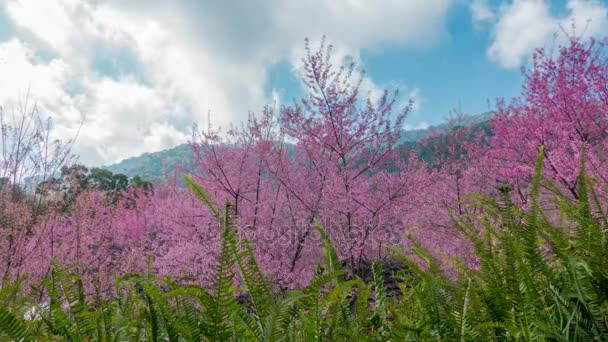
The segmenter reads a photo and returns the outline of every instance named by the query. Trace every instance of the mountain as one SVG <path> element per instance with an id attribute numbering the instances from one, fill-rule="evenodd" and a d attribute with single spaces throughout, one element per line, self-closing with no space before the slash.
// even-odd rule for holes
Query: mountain
<path id="1" fill-rule="evenodd" d="M 174 170 L 175 167 L 179 165 L 188 170 L 192 157 L 192 153 L 190 147 L 186 144 L 182 144 L 170 149 L 148 153 L 126 159 L 114 164 L 102 167 L 111 171 L 115 174 L 124 174 L 130 178 L 137 175 L 147 180 L 154 181 L 162 179 L 165 174 Z M 399 143 L 406 150 L 417 149 L 417 142 L 427 137 L 431 129 L 442 131 L 448 128 L 448 124 L 446 123 L 424 129 L 404 130 L 401 135 Z M 470 116 L 470 122 L 475 125 L 487 125 L 490 113 L 485 113 L 480 115 Z"/>
<path id="2" fill-rule="evenodd" d="M 192 153 L 188 144 L 182 144 L 170 149 L 163 150 L 157 152 L 145 153 L 139 156 L 128 158 L 114 164 L 102 167 L 115 173 L 124 174 L 130 178 L 137 175 L 146 180 L 155 181 L 162 179 L 165 174 L 174 170 L 175 167 L 179 165 L 188 167 L 192 159 Z"/>
<path id="3" fill-rule="evenodd" d="M 423 129 L 402 130 L 401 135 L 399 142 L 400 143 L 413 142 L 418 141 L 427 137 L 429 132 L 430 128 L 427 128 Z"/>

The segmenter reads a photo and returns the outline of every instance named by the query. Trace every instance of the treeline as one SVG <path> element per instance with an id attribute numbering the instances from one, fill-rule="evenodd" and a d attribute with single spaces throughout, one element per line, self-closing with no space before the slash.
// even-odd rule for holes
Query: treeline
<path id="1" fill-rule="evenodd" d="M 60 176 L 56 177 L 52 177 L 36 185 L 36 193 L 51 201 L 62 201 L 67 209 L 83 191 L 98 191 L 106 193 L 113 198 L 114 203 L 120 193 L 127 190 L 129 187 L 140 188 L 146 191 L 153 191 L 153 185 L 152 181 L 144 180 L 138 175 L 134 176 L 130 179 L 125 175 L 120 173 L 114 174 L 109 170 L 101 168 L 94 168 L 88 169 L 85 165 L 75 164 L 62 167 Z"/>

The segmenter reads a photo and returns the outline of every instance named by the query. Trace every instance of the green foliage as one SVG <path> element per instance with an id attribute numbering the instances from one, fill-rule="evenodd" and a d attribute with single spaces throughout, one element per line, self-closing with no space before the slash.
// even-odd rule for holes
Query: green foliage
<path id="1" fill-rule="evenodd" d="M 138 175 L 143 178 L 155 182 L 164 179 L 165 175 L 174 173 L 176 167 L 180 167 L 184 171 L 191 170 L 190 165 L 193 160 L 192 150 L 188 144 L 183 144 L 173 148 L 151 153 L 145 153 L 139 156 L 130 158 L 123 160 L 118 163 L 103 167 L 115 173 L 124 174 L 129 177 L 134 177 Z"/>
<path id="2" fill-rule="evenodd" d="M 128 179 L 126 175 L 122 174 L 114 174 L 110 171 L 106 169 L 98 168 L 91 168 L 87 177 L 88 184 L 95 187 L 105 191 L 119 190 L 123 190 L 127 188 L 128 184 Z"/>
<path id="3" fill-rule="evenodd" d="M 198 341 L 202 340 L 307 341 L 353 340 L 390 341 L 507 341 L 515 340 L 562 341 L 581 341 L 608 340 L 608 237 L 605 213 L 593 182 L 585 173 L 583 158 L 578 182 L 578 199 L 568 197 L 542 177 L 542 149 L 539 155 L 527 206 L 521 208 L 510 201 L 508 185 L 500 188 L 498 197 L 471 196 L 470 205 L 478 209 L 475 216 L 453 216 L 454 222 L 471 243 L 478 260 L 478 267 L 460 266 L 456 275 L 448 275 L 431 253 L 414 240 L 410 255 L 406 256 L 401 250 L 393 249 L 393 257 L 407 266 L 407 271 L 394 276 L 400 279 L 401 294 L 393 295 L 386 290 L 382 264 L 376 260 L 372 265 L 372 278 L 369 284 L 358 278 L 347 279 L 340 260 L 328 236 L 319 223 L 315 222 L 323 247 L 324 262 L 318 266 L 314 280 L 305 288 L 283 293 L 274 288 L 257 263 L 253 246 L 245 239 L 239 238 L 232 220 L 233 207 L 229 202 L 220 212 L 210 194 L 187 176 L 184 181 L 210 209 L 217 219 L 222 239 L 215 270 L 215 284 L 208 288 L 192 285 L 180 285 L 168 278 L 156 278 L 150 274 L 143 275 L 127 274 L 117 279 L 114 294 L 101 294 L 93 281 L 84 281 L 80 274 L 54 262 L 42 286 L 35 286 L 28 292 L 23 289 L 24 277 L 0 287 L 0 340 L 23 341 Z M 550 206 L 559 211 L 559 215 L 551 215 Z"/>
<path id="4" fill-rule="evenodd" d="M 131 187 L 143 189 L 145 193 L 153 190 L 153 184 L 137 175 L 130 180 L 126 175 L 113 172 L 107 169 L 99 168 L 93 168 L 89 169 L 83 165 L 76 164 L 62 167 L 61 172 L 61 176 L 57 178 L 53 177 L 37 185 L 36 193 L 45 195 L 52 201 L 60 201 L 64 211 L 69 211 L 79 195 L 88 190 L 93 189 L 105 193 L 109 202 L 115 203 L 122 198 L 124 191 Z"/>
<path id="5" fill-rule="evenodd" d="M 448 277 L 435 266 L 438 262 L 416 244 L 413 251 L 426 264 L 427 270 L 423 271 L 410 261 L 410 265 L 415 272 L 403 280 L 409 285 L 403 289 L 404 294 L 402 302 L 407 304 L 411 313 L 403 316 L 397 324 L 411 331 L 403 336 L 409 339 L 476 340 L 524 340 L 581 341 L 606 340 L 608 333 L 608 294 L 606 266 L 607 229 L 600 203 L 594 189 L 581 164 L 578 199 L 568 198 L 542 177 L 542 149 L 538 159 L 527 208 L 518 207 L 509 200 L 509 187 L 503 187 L 498 198 L 476 196 L 470 205 L 479 207 L 481 214 L 474 216 L 454 216 L 454 221 L 471 242 L 479 261 L 479 269 L 462 267 L 458 277 Z M 542 196 L 542 188 L 554 189 L 552 195 Z M 550 216 L 549 211 L 552 205 L 561 214 Z M 407 312 L 404 306 L 400 312 Z"/>

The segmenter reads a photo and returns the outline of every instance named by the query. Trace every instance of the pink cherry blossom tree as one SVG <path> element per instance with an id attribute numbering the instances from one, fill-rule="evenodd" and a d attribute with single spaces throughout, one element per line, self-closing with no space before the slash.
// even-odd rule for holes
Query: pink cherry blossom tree
<path id="1" fill-rule="evenodd" d="M 323 44 L 314 52 L 306 42 L 306 55 L 303 59 L 302 80 L 307 94 L 301 101 L 281 108 L 278 123 L 274 119 L 272 108 L 266 108 L 259 117 L 252 116 L 247 125 L 238 130 L 232 129 L 223 135 L 213 132 L 200 132 L 192 146 L 199 167 L 197 179 L 213 193 L 219 201 L 229 200 L 235 204 L 235 210 L 240 224 L 255 243 L 260 258 L 277 273 L 279 278 L 290 278 L 291 274 L 306 271 L 311 276 L 318 258 L 318 244 L 309 240 L 314 231 L 313 223 L 315 219 L 320 219 L 333 238 L 343 258 L 348 259 L 352 268 L 363 258 L 376 256 L 384 242 L 378 237 L 382 234 L 399 234 L 401 229 L 398 217 L 394 212 L 399 201 L 403 201 L 411 187 L 410 164 L 401 161 L 396 146 L 405 116 L 412 106 L 408 103 L 395 113 L 399 94 L 386 91 L 375 101 L 360 91 L 364 74 L 357 70 L 354 63 L 338 66 L 331 64 L 333 47 Z"/>
<path id="2" fill-rule="evenodd" d="M 488 173 L 495 174 L 498 180 L 512 183 L 519 189 L 525 188 L 527 182 L 531 176 L 535 154 L 541 145 L 545 146 L 545 163 L 544 174 L 556 182 L 574 197 L 578 197 L 576 182 L 578 171 L 579 153 L 584 146 L 587 151 L 587 168 L 591 175 L 605 182 L 608 178 L 608 169 L 606 163 L 606 135 L 608 131 L 608 86 L 608 59 L 606 45 L 607 41 L 585 40 L 571 36 L 568 45 L 559 48 L 557 52 L 553 53 L 540 49 L 534 55 L 532 66 L 524 71 L 525 80 L 521 97 L 508 104 L 503 101 L 497 102 L 497 112 L 491 121 L 493 136 L 481 167 Z"/>
<path id="3" fill-rule="evenodd" d="M 63 142 L 54 139 L 52 132 L 52 123 L 49 119 L 45 120 L 40 114 L 36 105 L 32 104 L 28 95 L 23 101 L 8 109 L 0 107 L 0 272 L 3 280 L 12 275 L 15 268 L 21 267 L 27 256 L 23 252 L 25 247 L 36 234 L 35 230 L 37 226 L 44 223 L 48 213 L 55 209 L 45 204 L 44 193 L 34 193 L 32 184 L 39 181 L 45 181 L 74 158 L 70 153 L 72 145 L 71 141 Z"/>

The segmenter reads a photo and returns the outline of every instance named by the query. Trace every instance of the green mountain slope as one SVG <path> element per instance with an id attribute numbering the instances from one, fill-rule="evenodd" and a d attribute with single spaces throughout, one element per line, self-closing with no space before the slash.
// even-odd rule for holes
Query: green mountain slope
<path id="1" fill-rule="evenodd" d="M 102 167 L 116 173 L 126 174 L 129 178 L 138 175 L 144 179 L 155 181 L 162 179 L 165 174 L 174 170 L 176 166 L 182 166 L 187 169 L 192 160 L 192 153 L 188 144 L 182 144 L 170 149 L 163 150 L 157 152 L 145 153 L 139 156 L 129 158 L 117 163 Z"/>
<path id="2" fill-rule="evenodd" d="M 124 174 L 130 178 L 137 175 L 144 179 L 152 181 L 156 181 L 164 178 L 164 175 L 174 170 L 176 166 L 182 166 L 186 172 L 191 168 L 192 154 L 190 147 L 186 144 L 182 144 L 173 148 L 155 152 L 147 153 L 134 157 L 126 159 L 114 164 L 102 167 L 111 171 L 116 174 Z M 447 129 L 448 124 L 443 124 L 423 129 L 419 129 L 403 131 L 399 143 L 405 151 L 409 151 L 413 149 L 419 152 L 421 159 L 425 159 L 424 151 L 417 142 L 427 137 L 431 129 L 435 129 L 440 131 Z M 488 125 L 489 113 L 484 114 L 471 117 L 471 122 L 476 125 Z"/>

